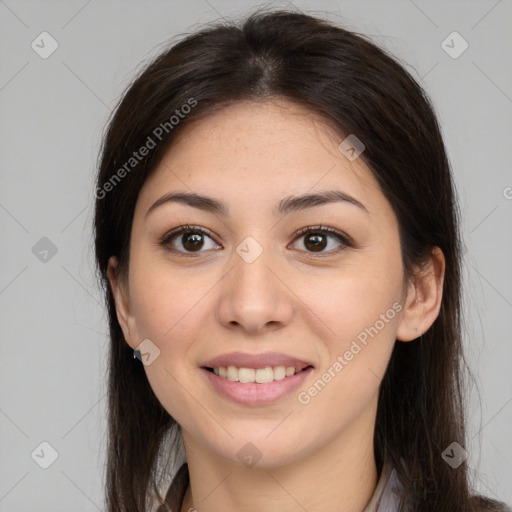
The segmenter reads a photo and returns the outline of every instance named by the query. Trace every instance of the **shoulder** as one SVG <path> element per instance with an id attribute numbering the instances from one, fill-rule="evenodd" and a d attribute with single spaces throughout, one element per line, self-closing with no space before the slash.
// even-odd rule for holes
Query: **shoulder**
<path id="1" fill-rule="evenodd" d="M 385 463 L 379 487 L 380 492 L 378 496 L 374 496 L 376 503 L 376 508 L 369 508 L 367 512 L 397 512 L 400 508 L 400 502 L 402 501 L 404 489 L 397 472 L 395 468 L 391 468 L 389 464 Z M 473 494 L 470 499 L 471 503 L 471 512 L 512 512 L 512 507 L 505 503 L 487 497 L 479 494 Z M 410 511 L 415 510 L 408 501 L 404 505 L 404 509 Z"/>
<path id="2" fill-rule="evenodd" d="M 475 510 L 479 512 L 512 512 L 512 508 L 506 504 L 502 502 L 490 499 L 481 495 L 474 495 L 471 499 L 472 504 Z"/>

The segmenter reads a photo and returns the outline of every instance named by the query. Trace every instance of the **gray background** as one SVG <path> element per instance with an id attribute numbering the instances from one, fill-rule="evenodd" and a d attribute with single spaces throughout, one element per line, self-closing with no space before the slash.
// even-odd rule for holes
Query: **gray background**
<path id="1" fill-rule="evenodd" d="M 261 2 L 216 0 L 168 1 L 0 1 L 0 161 L 1 165 L 0 222 L 2 237 L 0 269 L 1 372 L 0 430 L 1 436 L 0 511 L 103 511 L 103 472 L 106 418 L 105 381 L 107 341 L 106 319 L 95 278 L 91 228 L 95 164 L 102 131 L 111 108 L 141 62 L 156 54 L 166 42 L 213 19 L 239 17 Z M 512 174 L 510 170 L 512 138 L 511 1 L 326 1 L 295 1 L 296 6 L 372 37 L 400 58 L 431 96 L 441 122 L 460 195 L 466 251 L 464 278 L 467 327 L 464 336 L 477 387 L 470 388 L 469 461 L 472 471 L 478 472 L 477 489 L 512 504 L 512 342 L 512 265 L 511 252 Z M 30 47 L 43 30 L 49 32 L 60 46 L 45 60 Z M 458 58 L 451 58 L 440 44 L 455 30 L 470 44 Z M 38 447 L 44 440 L 55 449 L 59 457 L 45 470 L 34 461 L 49 462 L 50 449 Z M 58 252 L 44 256 L 38 242 L 43 236 L 51 240 Z M 265 5 L 287 6 L 285 2 L 269 2 Z"/>

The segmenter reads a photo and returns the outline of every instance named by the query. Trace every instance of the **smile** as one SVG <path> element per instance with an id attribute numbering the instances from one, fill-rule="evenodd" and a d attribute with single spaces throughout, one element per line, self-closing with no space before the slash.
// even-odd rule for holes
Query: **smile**
<path id="1" fill-rule="evenodd" d="M 262 384 L 284 379 L 302 371 L 305 369 L 310 367 L 310 365 L 301 368 L 297 368 L 293 366 L 287 366 L 281 365 L 273 367 L 269 366 L 263 368 L 251 368 L 231 366 L 222 366 L 206 369 L 218 376 L 225 378 L 233 382 L 250 383 L 257 383 Z"/>
<path id="2" fill-rule="evenodd" d="M 248 406 L 261 406 L 271 404 L 288 395 L 300 387 L 313 371 L 314 367 L 310 365 L 302 369 L 291 367 L 269 367 L 256 369 L 252 368 L 223 367 L 213 368 L 202 367 L 200 370 L 216 393 L 232 402 Z M 219 375 L 215 372 L 217 368 Z"/>

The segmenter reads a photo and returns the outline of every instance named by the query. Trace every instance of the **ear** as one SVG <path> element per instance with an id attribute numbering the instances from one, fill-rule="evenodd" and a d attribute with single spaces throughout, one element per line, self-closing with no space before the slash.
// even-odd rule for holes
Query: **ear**
<path id="1" fill-rule="evenodd" d="M 114 297 L 117 316 L 118 321 L 123 331 L 125 339 L 129 346 L 134 349 L 138 345 L 136 335 L 135 322 L 130 310 L 130 301 L 126 283 L 120 281 L 118 271 L 118 262 L 116 256 L 109 257 L 107 273 L 112 293 Z"/>
<path id="2" fill-rule="evenodd" d="M 429 329 L 438 316 L 440 310 L 443 288 L 445 269 L 445 260 L 444 255 L 439 247 L 434 247 L 431 252 L 430 258 L 425 266 L 421 268 L 409 283 L 406 300 L 397 331 L 397 340 L 405 342 L 410 341 L 419 337 Z"/>

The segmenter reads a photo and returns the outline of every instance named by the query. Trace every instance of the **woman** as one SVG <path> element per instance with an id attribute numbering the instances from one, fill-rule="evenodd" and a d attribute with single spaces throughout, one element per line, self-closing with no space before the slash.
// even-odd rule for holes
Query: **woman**
<path id="1" fill-rule="evenodd" d="M 240 26 L 226 24 L 205 28 L 167 49 L 143 70 L 119 101 L 104 138 L 96 186 L 95 243 L 99 276 L 104 287 L 110 325 L 109 408 L 107 499 L 109 511 L 314 510 L 320 512 L 449 511 L 506 510 L 503 504 L 472 495 L 466 463 L 460 313 L 460 248 L 457 203 L 449 164 L 435 114 L 427 95 L 401 65 L 366 38 L 303 13 L 280 11 L 254 13 Z"/>

